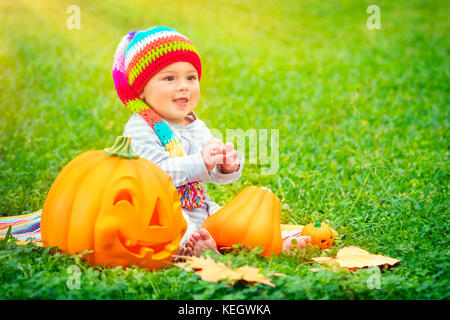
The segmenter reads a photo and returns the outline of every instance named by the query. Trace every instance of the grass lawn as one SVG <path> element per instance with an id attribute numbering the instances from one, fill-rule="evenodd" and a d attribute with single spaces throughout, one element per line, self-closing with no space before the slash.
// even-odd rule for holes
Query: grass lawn
<path id="1" fill-rule="evenodd" d="M 232 260 L 233 266 L 249 264 L 263 269 L 264 273 L 281 272 L 287 276 L 272 278 L 276 287 L 217 284 L 203 281 L 196 275 L 177 268 L 170 268 L 151 273 L 141 268 L 92 268 L 75 256 L 51 255 L 47 249 L 10 243 L 0 249 L 0 299 L 443 299 L 449 299 L 449 123 L 449 4 L 445 1 L 255 1 L 151 1 L 75 1 L 0 1 L 0 216 L 25 214 L 42 208 L 48 190 L 61 169 L 72 159 L 84 151 L 109 147 L 122 130 L 131 113 L 122 105 L 115 92 L 111 72 L 114 51 L 122 36 L 128 31 L 158 25 L 168 25 L 187 35 L 199 49 L 203 62 L 202 95 L 195 113 L 211 128 L 225 133 L 225 129 L 279 129 L 279 169 L 274 175 L 261 175 L 262 164 L 246 164 L 242 178 L 231 185 L 208 185 L 210 197 L 222 206 L 245 187 L 253 185 L 269 187 L 282 201 L 282 223 L 304 224 L 318 220 L 327 222 L 341 234 L 332 248 L 320 252 L 308 251 L 268 260 L 254 253 L 237 252 L 221 256 L 220 261 Z M 375 271 L 364 269 L 353 272 L 311 271 L 309 265 L 295 267 L 320 254 L 334 255 L 339 248 L 351 245 L 401 260 L 400 266 L 379 274 L 379 287 L 369 285 Z M 381 30 L 369 30 L 366 25 L 370 3 L 380 6 Z M 73 3 L 81 9 L 81 29 L 67 28 L 67 9 Z M 68 289 L 73 264 L 80 269 L 80 289 Z M 358 91 L 359 99 L 351 103 Z"/>

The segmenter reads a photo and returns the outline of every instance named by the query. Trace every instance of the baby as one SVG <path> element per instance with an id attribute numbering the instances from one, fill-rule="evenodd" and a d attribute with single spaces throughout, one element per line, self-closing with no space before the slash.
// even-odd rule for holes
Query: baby
<path id="1" fill-rule="evenodd" d="M 201 227 L 206 218 L 221 208 L 218 204 L 211 200 L 206 191 L 205 181 L 217 184 L 227 184 L 235 182 L 241 177 L 245 159 L 242 154 L 235 150 L 232 143 L 225 143 L 213 137 L 210 131 L 194 112 L 200 98 L 200 82 L 202 71 L 199 53 L 191 41 L 185 36 L 173 29 L 165 27 L 155 27 L 147 30 L 130 32 L 123 37 L 116 50 L 113 67 L 113 77 L 117 93 L 126 106 L 134 112 L 124 129 L 123 136 L 131 137 L 132 150 L 141 157 L 152 161 L 170 175 L 179 192 L 182 205 L 182 213 L 187 222 L 188 227 L 180 242 L 178 254 L 199 255 L 208 249 L 218 252 L 216 243 L 208 231 Z M 306 242 L 311 242 L 309 237 L 290 236 L 283 239 L 283 250 L 289 251 L 293 239 L 297 239 L 297 245 L 303 248 Z"/>

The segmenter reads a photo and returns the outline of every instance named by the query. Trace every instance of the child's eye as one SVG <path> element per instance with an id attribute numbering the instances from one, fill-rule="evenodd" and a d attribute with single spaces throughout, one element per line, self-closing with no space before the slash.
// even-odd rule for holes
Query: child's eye
<path id="1" fill-rule="evenodd" d="M 188 80 L 195 80 L 198 78 L 194 75 L 190 76 L 188 76 Z"/>
<path id="2" fill-rule="evenodd" d="M 174 77 L 172 76 L 168 76 L 163 79 L 165 80 L 170 80 L 168 81 L 173 80 L 174 80 Z"/>

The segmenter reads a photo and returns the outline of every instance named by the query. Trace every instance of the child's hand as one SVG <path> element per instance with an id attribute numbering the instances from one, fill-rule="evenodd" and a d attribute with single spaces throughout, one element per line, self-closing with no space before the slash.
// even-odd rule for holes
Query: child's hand
<path id="1" fill-rule="evenodd" d="M 219 164 L 219 170 L 223 173 L 230 173 L 236 171 L 239 167 L 239 163 L 237 159 L 237 152 L 234 148 L 233 144 L 229 143 L 223 144 L 223 142 L 216 138 L 211 138 L 208 142 L 202 151 L 203 158 L 205 162 L 206 167 L 208 171 L 212 170 L 215 167 L 216 163 Z"/>
<path id="2" fill-rule="evenodd" d="M 202 154 L 204 161 L 206 167 L 208 171 L 210 171 L 215 167 L 216 163 L 221 163 L 223 160 L 223 154 L 224 146 L 223 142 L 216 138 L 211 138 L 206 145 L 202 150 Z"/>
<path id="3" fill-rule="evenodd" d="M 239 163 L 237 159 L 237 152 L 238 151 L 234 150 L 234 147 L 232 143 L 227 143 L 224 145 L 223 152 L 223 159 L 222 163 L 219 168 L 219 170 L 223 173 L 231 173 L 236 171 L 239 167 Z"/>

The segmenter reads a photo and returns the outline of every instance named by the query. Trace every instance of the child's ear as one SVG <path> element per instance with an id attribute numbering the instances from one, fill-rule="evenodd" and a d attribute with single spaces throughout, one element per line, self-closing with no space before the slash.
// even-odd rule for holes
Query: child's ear
<path id="1" fill-rule="evenodd" d="M 139 95 L 139 97 L 141 100 L 144 99 L 144 92 L 142 91 Z"/>

